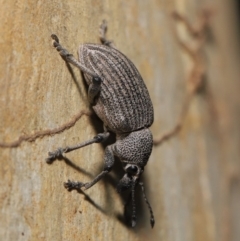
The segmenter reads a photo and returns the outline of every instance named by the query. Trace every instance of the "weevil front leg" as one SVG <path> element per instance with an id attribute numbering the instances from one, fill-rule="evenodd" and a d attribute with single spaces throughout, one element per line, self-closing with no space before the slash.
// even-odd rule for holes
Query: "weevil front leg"
<path id="1" fill-rule="evenodd" d="M 69 191 L 74 190 L 84 190 L 88 189 L 94 185 L 100 180 L 108 173 L 110 172 L 114 164 L 114 146 L 115 144 L 112 145 L 108 146 L 107 146 L 105 150 L 104 163 L 104 167 L 102 172 L 98 175 L 90 182 L 85 183 L 72 181 L 68 180 L 68 182 L 64 183 L 65 188 Z"/>
<path id="2" fill-rule="evenodd" d="M 59 148 L 55 151 L 53 152 L 49 152 L 48 155 L 48 159 L 47 157 L 46 162 L 50 164 L 51 163 L 56 159 L 57 159 L 62 157 L 64 153 L 67 153 L 77 149 L 79 149 L 88 145 L 95 143 L 100 143 L 106 140 L 109 136 L 110 135 L 109 132 L 105 131 L 104 133 L 101 133 L 96 136 L 93 138 L 89 140 L 73 146 L 68 146 L 64 148 Z"/>
<path id="3" fill-rule="evenodd" d="M 106 37 L 107 29 L 107 24 L 106 20 L 103 20 L 101 26 L 100 24 L 99 33 L 99 37 L 102 44 L 110 47 L 113 47 L 113 42 L 108 40 Z"/>

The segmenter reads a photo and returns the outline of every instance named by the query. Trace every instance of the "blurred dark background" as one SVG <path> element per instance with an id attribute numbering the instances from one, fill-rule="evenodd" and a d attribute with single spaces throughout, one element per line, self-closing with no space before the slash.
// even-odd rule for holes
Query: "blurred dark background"
<path id="1" fill-rule="evenodd" d="M 238 29 L 240 30 L 240 0 L 234 0 L 236 5 L 237 14 L 238 20 L 238 26 L 239 28 Z"/>

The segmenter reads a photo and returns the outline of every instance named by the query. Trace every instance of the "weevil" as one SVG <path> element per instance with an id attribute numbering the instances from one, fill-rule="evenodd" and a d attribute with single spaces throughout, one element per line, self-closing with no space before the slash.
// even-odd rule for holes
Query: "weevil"
<path id="1" fill-rule="evenodd" d="M 153 141 L 152 133 L 149 129 L 153 122 L 154 117 L 153 106 L 146 86 L 139 72 L 131 61 L 126 56 L 116 49 L 106 37 L 107 26 L 104 20 L 100 27 L 100 38 L 101 44 L 84 44 L 79 47 L 78 56 L 78 60 L 64 48 L 61 45 L 57 36 L 52 33 L 53 45 L 64 60 L 79 68 L 83 75 L 88 87 L 88 99 L 98 117 L 102 120 L 104 128 L 104 132 L 97 135 L 92 139 L 74 146 L 63 148 L 58 148 L 56 151 L 48 153 L 47 163 L 51 163 L 55 159 L 62 157 L 63 154 L 83 147 L 95 143 L 99 143 L 105 141 L 109 136 L 111 132 L 116 134 L 116 143 L 109 145 L 105 148 L 104 164 L 103 171 L 91 181 L 86 183 L 71 181 L 64 183 L 65 188 L 70 191 L 74 189 L 79 190 L 84 190 L 88 189 L 94 185 L 108 173 L 110 172 L 114 164 L 114 157 L 118 157 L 122 164 L 125 174 L 119 182 L 117 186 L 117 191 L 121 192 L 129 189 L 132 203 L 132 209 L 131 224 L 133 228 L 136 224 L 135 188 L 139 185 L 142 191 L 144 199 L 150 211 L 150 223 L 153 228 L 155 222 L 153 212 L 145 194 L 143 183 L 139 181 L 141 175 L 152 151 Z"/>

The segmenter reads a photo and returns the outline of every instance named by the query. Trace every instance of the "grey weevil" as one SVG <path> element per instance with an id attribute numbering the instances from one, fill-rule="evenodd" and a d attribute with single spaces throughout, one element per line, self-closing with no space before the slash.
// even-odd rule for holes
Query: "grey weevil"
<path id="1" fill-rule="evenodd" d="M 66 61 L 79 68 L 83 74 L 88 87 L 88 99 L 98 117 L 103 121 L 104 127 L 104 133 L 100 133 L 92 139 L 74 146 L 63 148 L 58 148 L 56 151 L 48 153 L 47 163 L 51 163 L 55 159 L 62 157 L 63 154 L 88 145 L 105 141 L 109 136 L 111 132 L 116 134 L 116 143 L 105 147 L 104 166 L 103 171 L 90 182 L 86 183 L 70 181 L 64 183 L 65 188 L 70 191 L 74 189 L 79 190 L 85 190 L 91 187 L 95 184 L 108 173 L 110 172 L 114 164 L 114 156 L 118 157 L 122 163 L 125 174 L 119 182 L 117 186 L 117 191 L 120 192 L 131 189 L 130 196 L 132 203 L 132 212 L 131 223 L 133 228 L 136 224 L 135 190 L 137 185 L 141 186 L 142 193 L 150 212 L 150 223 L 153 228 L 155 222 L 152 209 L 145 195 L 143 183 L 139 180 L 142 173 L 152 151 L 153 141 L 152 133 L 149 129 L 153 122 L 154 116 L 152 103 L 148 91 L 140 74 L 132 62 L 124 55 L 112 46 L 112 43 L 106 39 L 107 24 L 104 20 L 100 28 L 100 39 L 102 44 L 84 44 L 80 46 L 78 52 L 79 60 L 75 59 L 67 50 L 60 45 L 58 37 L 54 34 L 50 35 L 53 40 L 53 45 L 62 57 Z"/>

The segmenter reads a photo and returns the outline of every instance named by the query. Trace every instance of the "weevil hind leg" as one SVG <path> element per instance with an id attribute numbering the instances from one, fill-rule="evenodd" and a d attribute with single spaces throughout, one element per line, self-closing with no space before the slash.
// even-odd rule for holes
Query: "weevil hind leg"
<path id="1" fill-rule="evenodd" d="M 107 29 L 107 21 L 105 20 L 103 20 L 100 26 L 99 31 L 99 37 L 102 44 L 110 47 L 113 47 L 113 42 L 108 40 L 106 37 Z"/>
<path id="2" fill-rule="evenodd" d="M 79 62 L 73 55 L 69 53 L 67 49 L 63 48 L 58 39 L 57 35 L 53 34 L 52 33 L 51 37 L 53 40 L 52 44 L 59 53 L 64 60 L 70 63 L 81 70 L 83 72 L 87 74 L 88 74 L 94 78 L 94 77 L 98 78 L 95 73 L 94 73 Z"/>
<path id="3" fill-rule="evenodd" d="M 52 34 L 51 37 L 53 40 L 53 45 L 65 61 L 69 62 L 70 63 L 81 70 L 84 73 L 88 74 L 93 77 L 92 78 L 91 84 L 89 85 L 88 94 L 88 99 L 91 104 L 94 104 L 95 97 L 99 94 L 101 87 L 101 83 L 102 81 L 100 77 L 96 76 L 97 75 L 84 66 L 71 54 L 64 48 L 62 46 L 59 42 L 59 41 L 58 37 L 54 34 Z"/>
<path id="4" fill-rule="evenodd" d="M 64 187 L 69 191 L 74 190 L 74 189 L 79 191 L 88 189 L 94 185 L 103 178 L 106 174 L 110 172 L 114 164 L 114 156 L 113 149 L 114 143 L 113 145 L 107 146 L 105 150 L 104 163 L 104 167 L 102 172 L 98 175 L 91 181 L 86 183 L 72 181 L 68 180 L 68 182 L 64 183 Z"/>

